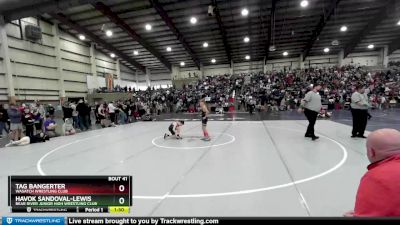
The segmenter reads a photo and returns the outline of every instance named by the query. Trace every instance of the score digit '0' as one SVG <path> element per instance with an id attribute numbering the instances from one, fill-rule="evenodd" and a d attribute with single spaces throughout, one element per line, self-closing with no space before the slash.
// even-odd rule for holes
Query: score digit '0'
<path id="1" fill-rule="evenodd" d="M 125 198 L 121 197 L 119 198 L 119 202 L 122 206 L 125 202 Z"/>

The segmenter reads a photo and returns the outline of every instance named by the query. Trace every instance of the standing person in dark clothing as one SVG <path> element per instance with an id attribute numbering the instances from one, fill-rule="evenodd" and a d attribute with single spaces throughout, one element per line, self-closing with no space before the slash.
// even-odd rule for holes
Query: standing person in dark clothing
<path id="1" fill-rule="evenodd" d="M 77 112 L 78 111 L 80 126 L 80 128 L 82 131 L 90 129 L 89 128 L 88 122 L 89 120 L 88 116 L 89 118 L 88 110 L 86 104 L 82 101 L 84 100 L 79 100 L 78 104 L 76 108 Z"/>
<path id="2" fill-rule="evenodd" d="M 8 120 L 8 115 L 7 110 L 4 109 L 3 105 L 0 104 L 0 140 L 2 137 L 3 129 L 7 133 L 9 132 L 6 126 L 6 124 Z"/>
<path id="3" fill-rule="evenodd" d="M 55 108 L 51 105 L 53 104 L 48 104 L 48 108 L 47 111 L 49 115 L 53 116 L 55 112 Z"/>
<path id="4" fill-rule="evenodd" d="M 96 120 L 95 124 L 100 124 L 100 118 L 98 112 L 98 108 L 99 110 L 100 104 L 97 102 L 95 102 L 95 108 L 94 113 Z"/>
<path id="5" fill-rule="evenodd" d="M 22 136 L 22 115 L 15 103 L 11 103 L 10 106 L 10 107 L 7 111 L 10 121 L 11 140 L 18 141 Z"/>
<path id="6" fill-rule="evenodd" d="M 132 103 L 130 107 L 131 115 L 131 119 L 132 121 L 136 121 L 139 115 L 136 104 L 134 103 Z"/>
<path id="7" fill-rule="evenodd" d="M 122 110 L 125 115 L 125 123 L 129 123 L 129 108 L 128 106 L 130 105 L 127 105 L 123 104 L 122 106 Z"/>
<path id="8" fill-rule="evenodd" d="M 88 117 L 87 116 L 88 120 L 87 121 L 88 129 L 90 129 L 92 124 L 91 117 L 92 108 L 87 101 L 88 100 L 84 100 L 84 103 L 86 107 L 86 113 Z"/>
<path id="9" fill-rule="evenodd" d="M 32 112 L 33 116 L 34 122 L 36 133 L 37 134 L 38 134 L 42 132 L 43 132 L 42 126 L 43 124 L 42 116 L 39 111 L 38 109 L 34 109 L 33 114 Z"/>
<path id="10" fill-rule="evenodd" d="M 71 119 L 72 117 L 73 110 L 68 102 L 67 102 L 62 106 L 63 112 L 63 119 L 65 122 L 65 119 Z"/>
<path id="11" fill-rule="evenodd" d="M 250 115 L 252 115 L 255 109 L 256 103 L 252 96 L 250 96 L 250 99 L 248 104 L 249 110 Z"/>
<path id="12" fill-rule="evenodd" d="M 101 104 L 100 103 L 98 110 L 98 115 L 100 122 L 101 125 L 104 129 L 104 127 L 108 127 L 108 125 L 106 125 L 107 113 L 107 104 L 105 103 Z"/>
<path id="13" fill-rule="evenodd" d="M 369 105 L 368 100 L 365 94 L 364 95 L 365 90 L 363 86 L 359 85 L 356 87 L 356 91 L 352 94 L 351 99 L 351 111 L 353 119 L 353 123 L 352 138 L 358 137 L 362 138 L 366 138 L 364 134 L 366 128 L 368 117 L 368 111 Z"/>
<path id="14" fill-rule="evenodd" d="M 117 104 L 114 105 L 114 124 L 118 125 L 120 120 L 121 105 L 117 103 Z"/>
<path id="15" fill-rule="evenodd" d="M 314 86 L 312 90 L 307 93 L 304 98 L 301 102 L 301 106 L 299 109 L 300 112 L 304 111 L 304 113 L 306 117 L 309 122 L 305 136 L 305 137 L 312 138 L 313 141 L 319 138 L 319 137 L 315 135 L 314 128 L 318 115 L 322 106 L 321 101 L 321 97 L 319 94 L 320 88 L 321 90 L 321 84 L 320 86 L 319 84 Z"/>
<path id="16" fill-rule="evenodd" d="M 39 130 L 43 131 L 44 130 L 43 128 L 43 124 L 45 119 L 46 111 L 43 104 L 39 103 L 36 105 L 38 105 L 37 107 L 39 116 L 39 120 L 38 120 L 40 125 L 41 126 L 37 125 L 37 131 Z"/>
<path id="17" fill-rule="evenodd" d="M 24 112 L 22 118 L 22 122 L 25 127 L 25 135 L 29 137 L 33 136 L 34 134 L 34 117 L 32 113 L 30 111 L 28 107 L 27 106 L 24 110 Z"/>

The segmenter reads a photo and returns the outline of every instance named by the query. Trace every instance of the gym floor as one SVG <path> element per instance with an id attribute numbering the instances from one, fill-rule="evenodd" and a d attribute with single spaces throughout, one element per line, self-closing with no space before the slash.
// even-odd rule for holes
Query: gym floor
<path id="1" fill-rule="evenodd" d="M 97 129 L 72 136 L 55 138 L 48 142 L 20 147 L 0 148 L 0 202 L 7 203 L 7 175 L 133 175 L 133 204 L 131 215 L 136 216 L 341 216 L 344 212 L 352 209 L 359 181 L 369 164 L 365 152 L 365 139 L 351 139 L 351 117 L 348 111 L 334 112 L 333 120 L 317 120 L 316 131 L 321 138 L 315 142 L 303 137 L 307 124 L 303 115 L 292 112 L 250 115 L 243 113 L 210 116 L 208 128 L 212 138 L 210 142 L 201 141 L 201 124 L 197 115 L 179 114 L 160 116 L 156 122 L 139 122 L 107 129 Z M 384 127 L 400 128 L 399 110 L 372 111 L 373 118 L 369 121 L 368 130 L 373 130 Z M 162 136 L 173 118 L 184 118 L 186 122 L 183 128 L 182 140 L 169 139 L 164 140 Z M 0 214 L 9 215 L 9 208 L 4 204 L 0 204 Z"/>

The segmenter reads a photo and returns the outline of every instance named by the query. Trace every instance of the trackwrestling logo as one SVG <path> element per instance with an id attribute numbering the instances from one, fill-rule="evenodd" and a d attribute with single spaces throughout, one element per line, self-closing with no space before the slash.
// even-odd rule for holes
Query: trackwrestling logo
<path id="1" fill-rule="evenodd" d="M 3 217 L 2 219 L 2 223 L 5 225 L 5 224 L 10 225 L 64 225 L 64 223 L 65 219 L 62 217 Z"/>

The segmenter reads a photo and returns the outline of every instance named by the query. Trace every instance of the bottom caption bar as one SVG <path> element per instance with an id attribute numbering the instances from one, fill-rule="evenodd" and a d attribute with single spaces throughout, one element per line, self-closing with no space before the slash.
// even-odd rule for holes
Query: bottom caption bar
<path id="1" fill-rule="evenodd" d="M 203 225 L 210 224 L 219 224 L 219 219 L 207 218 L 174 218 L 170 217 L 160 218 L 151 218 L 149 217 L 145 218 L 123 217 L 66 217 L 68 218 L 60 217 L 14 217 L 10 216 L 8 217 L 2 217 L 2 225 L 86 225 L 84 224 L 91 225 L 149 225 L 172 224 L 199 224 Z"/>
<path id="2" fill-rule="evenodd" d="M 177 218 L 173 217 L 157 218 L 144 218 L 122 217 L 95 218 L 93 217 L 88 218 L 76 217 L 68 217 L 66 221 L 68 225 L 93 224 L 94 225 L 108 224 L 113 225 L 146 225 L 151 224 L 149 225 L 170 224 L 199 224 L 204 225 L 211 224 L 219 224 L 219 219 L 211 218 Z"/>
<path id="3" fill-rule="evenodd" d="M 2 217 L 2 225 L 158 225 L 181 224 L 201 224 L 199 225 L 229 224 L 233 223 L 244 224 L 294 224 L 298 225 L 300 221 L 309 224 L 323 225 L 332 224 L 346 224 L 350 225 L 359 224 L 372 224 L 376 225 L 389 224 L 399 224 L 400 218 L 346 218 L 340 217 L 332 218 L 326 217 L 322 218 L 308 217 L 265 217 L 261 218 L 247 217 L 229 217 L 214 218 L 176 217 L 96 217 L 19 217 L 7 216 L 9 217 Z"/>

